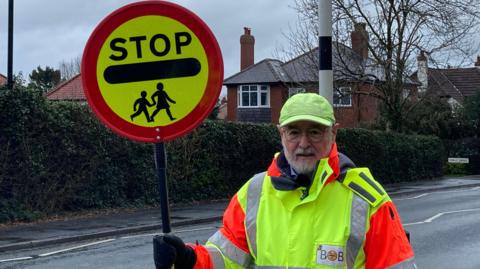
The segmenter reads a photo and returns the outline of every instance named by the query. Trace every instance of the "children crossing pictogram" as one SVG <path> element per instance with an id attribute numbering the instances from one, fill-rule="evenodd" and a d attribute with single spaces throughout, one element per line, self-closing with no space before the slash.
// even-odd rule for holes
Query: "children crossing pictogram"
<path id="1" fill-rule="evenodd" d="M 163 83 L 157 83 L 157 91 L 151 96 L 152 104 L 147 99 L 147 91 L 141 91 L 141 97 L 135 100 L 133 107 L 134 114 L 130 116 L 132 122 L 135 120 L 133 119 L 143 112 L 148 123 L 149 122 L 155 122 L 154 118 L 158 113 L 161 110 L 165 109 L 168 116 L 171 121 L 177 120 L 172 115 L 170 109 L 170 103 L 175 104 L 177 102 L 170 98 L 166 91 L 164 89 Z M 149 113 L 148 107 L 156 106 L 155 109 L 151 115 Z"/>
<path id="2" fill-rule="evenodd" d="M 149 115 L 148 108 L 146 107 L 150 107 L 154 105 L 155 104 L 150 104 L 148 100 L 146 99 L 147 93 L 146 91 L 142 91 L 141 93 L 141 97 L 136 100 L 134 104 L 133 109 L 135 113 L 130 116 L 132 122 L 135 117 L 139 115 L 143 112 L 144 113 L 147 120 L 148 121 L 150 121 L 150 117 Z"/>
<path id="3" fill-rule="evenodd" d="M 163 84 L 158 82 L 157 86 L 157 90 L 151 97 L 154 104 L 156 104 L 156 108 L 152 114 L 150 118 L 150 121 L 154 122 L 154 118 L 160 110 L 165 109 L 167 114 L 172 122 L 176 119 L 172 116 L 172 115 L 169 108 L 170 108 L 169 102 L 175 104 L 176 104 L 176 102 L 170 98 L 163 88 Z M 155 99 L 156 96 L 156 101 Z"/>

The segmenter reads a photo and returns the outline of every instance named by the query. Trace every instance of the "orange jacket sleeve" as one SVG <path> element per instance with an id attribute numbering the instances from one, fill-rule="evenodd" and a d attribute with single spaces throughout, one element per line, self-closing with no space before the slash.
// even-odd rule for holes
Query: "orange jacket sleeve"
<path id="1" fill-rule="evenodd" d="M 220 230 L 221 233 L 233 243 L 233 244 L 247 253 L 250 253 L 248 246 L 246 235 L 244 222 L 245 220 L 245 213 L 241 206 L 239 202 L 236 193 L 231 200 L 224 214 L 223 219 L 223 226 Z"/>
<path id="2" fill-rule="evenodd" d="M 223 226 L 219 231 L 234 245 L 247 253 L 250 253 L 248 246 L 245 230 L 244 222 L 245 218 L 245 213 L 241 206 L 239 202 L 236 193 L 231 200 L 227 208 L 224 213 L 223 220 Z M 197 261 L 195 265 L 194 269 L 213 269 L 213 264 L 210 257 L 208 252 L 205 247 L 200 245 L 196 246 L 192 246 L 194 249 L 197 256 Z"/>
<path id="3" fill-rule="evenodd" d="M 210 256 L 208 251 L 204 246 L 200 245 L 190 245 L 194 250 L 196 254 L 197 258 L 195 265 L 193 269 L 214 269 L 213 263 Z"/>
<path id="4" fill-rule="evenodd" d="M 414 254 L 401 223 L 401 220 L 393 202 L 389 201 L 381 206 L 371 217 L 369 230 L 366 235 L 366 239 L 364 249 L 366 256 L 366 269 L 384 269 L 410 259 L 414 257 Z"/>

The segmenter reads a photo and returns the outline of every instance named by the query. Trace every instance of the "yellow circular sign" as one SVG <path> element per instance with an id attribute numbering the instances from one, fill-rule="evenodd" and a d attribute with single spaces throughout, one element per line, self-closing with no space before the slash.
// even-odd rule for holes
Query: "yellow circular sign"
<path id="1" fill-rule="evenodd" d="M 160 66 L 169 60 L 184 59 L 195 59 L 199 62 L 201 67 L 206 67 L 208 63 L 205 51 L 198 38 L 183 24 L 168 17 L 156 16 L 144 16 L 129 20 L 113 31 L 108 37 L 101 49 L 97 64 L 97 74 L 98 82 L 101 93 L 109 107 L 119 116 L 123 119 L 142 126 L 165 126 L 181 119 L 188 115 L 199 102 L 203 95 L 208 77 L 208 68 L 200 68 L 199 72 L 193 76 L 179 77 L 171 77 L 155 80 L 112 83 L 107 82 L 104 74 L 106 69 L 113 66 L 130 66 L 127 72 L 155 72 L 155 70 L 143 70 L 140 63 L 156 63 Z M 160 90 L 156 89 L 159 82 L 163 84 L 162 94 L 155 94 Z M 155 25 L 161 25 L 162 27 L 150 27 Z M 160 77 L 163 74 L 156 74 Z"/>
<path id="2" fill-rule="evenodd" d="M 96 115 L 114 131 L 131 139 L 148 142 L 168 141 L 185 134 L 192 130 L 206 118 L 215 105 L 221 90 L 223 78 L 223 62 L 219 46 L 213 34 L 205 23 L 190 11 L 178 5 L 165 1 L 144 1 L 130 4 L 113 12 L 98 25 L 90 37 L 84 51 L 81 70 L 84 89 L 87 100 Z"/>

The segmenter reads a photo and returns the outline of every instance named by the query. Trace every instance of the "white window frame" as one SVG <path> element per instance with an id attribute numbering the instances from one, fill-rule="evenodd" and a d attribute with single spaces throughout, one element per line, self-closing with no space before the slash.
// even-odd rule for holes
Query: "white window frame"
<path id="1" fill-rule="evenodd" d="M 289 98 L 298 93 L 305 93 L 306 91 L 306 89 L 304 88 L 299 87 L 295 88 L 289 88 L 288 91 L 288 98 Z"/>
<path id="2" fill-rule="evenodd" d="M 237 104 L 239 108 L 269 108 L 270 106 L 270 86 L 268 85 L 256 84 L 246 84 L 244 85 L 239 85 L 237 91 L 238 92 L 237 99 L 238 100 Z M 250 105 L 246 106 L 243 106 L 243 94 L 242 94 L 245 88 L 248 87 L 248 89 L 251 93 L 250 88 L 256 86 L 257 100 L 257 105 L 255 106 Z M 266 104 L 262 105 L 261 102 L 261 95 L 262 93 L 266 93 Z"/>
<path id="3" fill-rule="evenodd" d="M 333 101 L 333 106 L 336 107 L 352 107 L 352 94 L 351 87 L 348 87 L 344 86 L 342 87 L 338 87 L 338 88 L 334 90 L 333 95 L 334 96 Z M 345 98 L 348 98 L 350 104 L 338 103 L 338 100 Z M 338 96 L 337 101 L 336 103 L 335 95 L 336 96 Z M 338 95 L 342 94 L 345 96 L 340 96 Z"/>

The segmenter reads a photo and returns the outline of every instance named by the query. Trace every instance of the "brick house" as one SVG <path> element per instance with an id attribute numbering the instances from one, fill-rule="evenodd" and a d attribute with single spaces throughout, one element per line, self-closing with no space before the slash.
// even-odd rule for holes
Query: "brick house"
<path id="1" fill-rule="evenodd" d="M 284 102 L 292 95 L 299 92 L 318 92 L 318 47 L 287 62 L 274 59 L 264 59 L 254 65 L 254 39 L 249 28 L 244 28 L 244 34 L 240 37 L 241 49 L 240 61 L 241 71 L 224 80 L 224 84 L 227 88 L 227 120 L 233 121 L 266 122 L 278 123 L 280 110 Z M 365 24 L 359 23 L 351 34 L 352 48 L 339 43 L 334 43 L 332 47 L 334 83 L 334 109 L 336 118 L 342 127 L 358 127 L 372 125 L 378 116 L 378 100 L 366 94 L 374 89 L 374 82 L 356 79 L 352 74 L 358 74 L 368 72 L 373 72 L 378 74 L 379 70 L 365 68 L 367 62 L 371 61 L 368 57 L 368 34 L 365 29 Z"/>
<path id="2" fill-rule="evenodd" d="M 46 93 L 46 97 L 48 100 L 55 101 L 63 100 L 67 101 L 86 102 L 86 98 L 84 94 L 82 83 L 82 79 L 81 74 L 77 74 L 77 75 L 59 85 Z"/>
<path id="3" fill-rule="evenodd" d="M 7 77 L 6 77 L 2 74 L 0 74 L 0 86 L 4 86 L 3 85 L 7 84 Z"/>
<path id="4" fill-rule="evenodd" d="M 462 68 L 449 68 L 445 69 L 429 68 L 428 65 L 428 59 L 424 52 L 422 52 L 417 58 L 418 67 L 417 71 L 412 75 L 412 79 L 416 80 L 421 84 L 418 87 L 418 91 L 421 96 L 434 95 L 442 98 L 446 98 L 448 102 L 452 107 L 456 106 L 460 106 L 463 104 L 465 97 L 472 96 L 479 92 L 480 92 L 480 56 L 477 56 L 477 60 L 474 64 L 474 67 Z"/>

